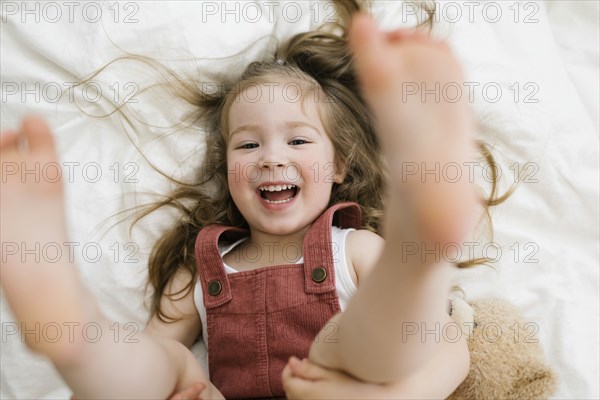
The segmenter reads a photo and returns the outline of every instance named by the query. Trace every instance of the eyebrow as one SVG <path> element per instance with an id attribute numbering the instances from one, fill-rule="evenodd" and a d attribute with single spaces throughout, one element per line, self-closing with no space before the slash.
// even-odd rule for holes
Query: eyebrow
<path id="1" fill-rule="evenodd" d="M 306 122 L 300 121 L 285 121 L 285 127 L 289 129 L 294 129 L 300 127 L 307 127 L 314 130 L 321 136 L 321 132 L 317 128 L 310 124 Z M 261 127 L 259 125 L 251 124 L 246 124 L 248 125 L 243 125 L 237 128 L 231 132 L 230 137 L 239 132 L 247 130 L 250 131 L 259 131 Z"/>

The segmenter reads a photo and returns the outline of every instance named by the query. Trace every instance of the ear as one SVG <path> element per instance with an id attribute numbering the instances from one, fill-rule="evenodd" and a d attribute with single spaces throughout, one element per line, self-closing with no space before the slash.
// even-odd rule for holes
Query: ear
<path id="1" fill-rule="evenodd" d="M 336 157 L 335 166 L 335 171 L 333 177 L 333 181 L 338 184 L 341 184 L 344 180 L 346 176 L 347 169 L 345 163 L 344 163 Z"/>

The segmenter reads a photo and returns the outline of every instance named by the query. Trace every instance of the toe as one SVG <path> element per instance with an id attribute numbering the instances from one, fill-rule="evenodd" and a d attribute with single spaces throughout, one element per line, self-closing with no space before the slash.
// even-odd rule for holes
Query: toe
<path id="1" fill-rule="evenodd" d="M 49 127 L 45 121 L 38 117 L 28 117 L 23 121 L 22 128 L 22 133 L 26 139 L 30 151 L 34 153 L 54 153 L 54 140 L 53 135 Z"/>
<path id="2" fill-rule="evenodd" d="M 353 18 L 350 34 L 350 46 L 355 57 L 355 63 L 358 74 L 364 90 L 370 94 L 385 89 L 388 83 L 390 73 L 389 72 L 390 67 L 387 59 L 386 44 L 387 37 L 378 29 L 374 21 L 369 16 L 362 14 L 358 14 Z"/>
<path id="3" fill-rule="evenodd" d="M 19 134 L 14 131 L 5 131 L 0 134 L 0 150 L 3 151 L 16 150 L 18 145 L 19 139 Z"/>

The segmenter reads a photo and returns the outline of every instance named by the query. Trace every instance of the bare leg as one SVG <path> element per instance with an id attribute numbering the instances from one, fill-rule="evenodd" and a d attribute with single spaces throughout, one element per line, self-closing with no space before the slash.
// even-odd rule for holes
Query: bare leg
<path id="1" fill-rule="evenodd" d="M 76 266 L 66 261 L 51 264 L 43 261 L 38 263 L 29 258 L 22 263 L 19 252 L 9 251 L 14 246 L 25 246 L 30 249 L 50 243 L 62 244 L 68 241 L 63 200 L 62 182 L 36 181 L 31 175 L 22 177 L 20 173 L 7 173 L 14 168 L 32 170 L 36 162 L 42 170 L 46 163 L 57 163 L 52 133 L 41 119 L 31 118 L 24 121 L 20 132 L 5 132 L 0 139 L 3 177 L 0 191 L 2 256 L 1 281 L 3 291 L 20 327 L 31 329 L 37 325 L 56 324 L 61 327 L 70 327 L 72 333 L 51 341 L 26 334 L 26 342 L 29 348 L 48 357 L 55 365 L 78 398 L 166 398 L 175 391 L 203 378 L 199 366 L 193 381 L 180 379 L 195 361 L 187 348 L 178 342 L 153 337 L 140 332 L 131 342 L 113 339 L 127 337 L 127 331 L 122 330 L 119 335 L 115 335 L 114 324 L 102 315 L 95 300 L 86 290 L 79 278 Z M 97 340 L 84 340 L 83 327 L 91 323 L 102 333 Z"/>
<path id="2" fill-rule="evenodd" d="M 444 344 L 431 333 L 422 340 L 421 333 L 424 329 L 439 331 L 448 320 L 446 305 L 450 282 L 452 265 L 441 257 L 439 249 L 449 242 L 461 243 L 472 224 L 477 207 L 476 191 L 464 172 L 457 182 L 436 181 L 433 175 L 423 182 L 421 174 L 405 176 L 407 166 L 433 170 L 436 162 L 442 167 L 451 162 L 463 168 L 471 150 L 473 127 L 466 101 L 451 103 L 442 98 L 437 102 L 430 98 L 425 102 L 417 95 L 402 97 L 408 84 L 425 84 L 428 89 L 435 87 L 435 83 L 463 82 L 461 71 L 446 45 L 434 42 L 425 36 L 407 32 L 381 33 L 367 17 L 360 16 L 354 19 L 350 37 L 363 92 L 376 117 L 378 132 L 390 171 L 388 206 L 383 220 L 386 244 L 382 255 L 373 271 L 363 283 L 345 312 L 333 318 L 339 329 L 336 343 L 317 342 L 311 347 L 310 360 L 327 367 L 343 370 L 362 380 L 382 383 L 402 380 L 429 361 Z M 408 335 L 416 327 L 419 334 Z"/>

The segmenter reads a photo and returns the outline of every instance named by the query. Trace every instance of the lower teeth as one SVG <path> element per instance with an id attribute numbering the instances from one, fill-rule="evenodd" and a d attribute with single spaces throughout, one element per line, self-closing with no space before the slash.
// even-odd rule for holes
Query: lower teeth
<path id="1" fill-rule="evenodd" d="M 292 200 L 294 198 L 292 197 L 284 200 L 273 201 L 266 199 L 264 200 L 268 203 L 273 204 L 277 204 L 286 203 Z"/>

